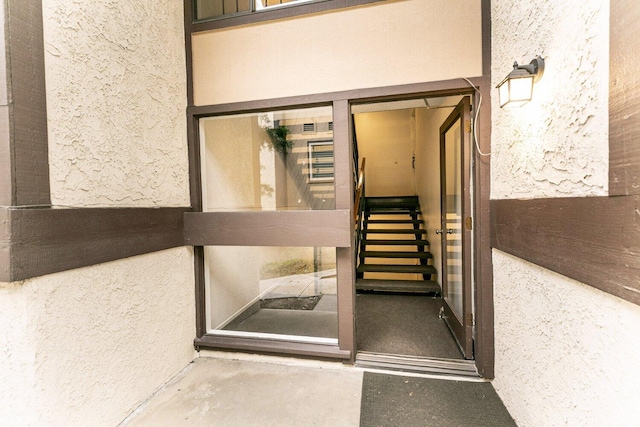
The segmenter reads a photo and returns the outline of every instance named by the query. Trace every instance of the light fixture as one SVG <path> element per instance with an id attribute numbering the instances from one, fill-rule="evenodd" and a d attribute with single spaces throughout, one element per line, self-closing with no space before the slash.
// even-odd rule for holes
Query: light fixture
<path id="1" fill-rule="evenodd" d="M 500 107 L 509 106 L 520 106 L 531 100 L 533 89 L 533 84 L 541 79 L 544 71 L 544 59 L 538 56 L 526 65 L 520 65 L 514 61 L 513 70 L 497 86 L 499 93 L 499 99 Z"/>

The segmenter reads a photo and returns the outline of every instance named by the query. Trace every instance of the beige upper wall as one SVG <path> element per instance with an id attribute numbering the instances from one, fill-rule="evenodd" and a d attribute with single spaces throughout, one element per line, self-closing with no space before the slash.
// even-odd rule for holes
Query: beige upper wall
<path id="1" fill-rule="evenodd" d="M 43 0 L 43 10 L 51 197 L 53 205 L 94 206 L 185 206 L 190 205 L 186 129 L 186 80 L 182 2 L 174 0 L 93 2 L 89 1 Z"/>
<path id="2" fill-rule="evenodd" d="M 194 100 L 196 105 L 218 104 L 365 88 L 444 80 L 453 78 L 482 75 L 481 6 L 479 0 L 398 0 L 245 26 L 200 33 L 193 36 L 193 56 Z"/>

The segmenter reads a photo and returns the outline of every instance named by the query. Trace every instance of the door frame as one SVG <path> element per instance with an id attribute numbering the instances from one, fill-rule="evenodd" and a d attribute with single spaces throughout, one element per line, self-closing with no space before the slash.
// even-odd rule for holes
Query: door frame
<path id="1" fill-rule="evenodd" d="M 474 95 L 474 105 L 478 105 L 480 94 L 470 87 L 469 83 L 477 86 L 484 100 L 476 122 L 479 148 L 483 151 L 490 151 L 490 103 L 491 82 L 488 76 L 469 78 L 364 89 L 236 103 L 187 107 L 187 114 L 192 212 L 185 214 L 185 244 L 194 246 L 194 256 L 196 283 L 196 337 L 194 341 L 196 348 L 231 348 L 250 351 L 320 356 L 321 349 L 298 346 L 280 346 L 262 342 L 222 342 L 207 335 L 205 326 L 204 263 L 202 246 L 210 243 L 200 240 L 190 240 L 192 236 L 203 235 L 212 237 L 201 203 L 200 165 L 198 119 L 202 117 L 275 109 L 298 108 L 331 103 L 334 108 L 334 147 L 336 160 L 344 163 L 336 177 L 336 209 L 353 209 L 353 185 L 352 134 L 350 104 L 454 95 Z M 480 375 L 486 378 L 494 378 L 493 279 L 491 256 L 489 199 L 490 191 L 490 158 L 478 156 L 474 149 L 472 173 L 474 184 L 472 196 L 474 207 L 474 231 L 475 251 L 473 265 L 476 334 L 475 349 L 476 366 Z M 339 351 L 338 356 L 351 362 L 355 359 L 355 275 L 353 269 L 353 248 L 339 248 L 338 253 L 338 277 L 340 282 L 338 299 Z M 346 227 L 355 242 L 353 219 Z"/>

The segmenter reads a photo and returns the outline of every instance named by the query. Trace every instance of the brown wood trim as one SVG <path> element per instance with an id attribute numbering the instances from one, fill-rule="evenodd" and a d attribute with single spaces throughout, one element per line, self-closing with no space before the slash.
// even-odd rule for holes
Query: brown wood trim
<path id="1" fill-rule="evenodd" d="M 310 3 L 294 4 L 287 6 L 255 12 L 215 19 L 207 21 L 196 21 L 192 24 L 194 32 L 207 31 L 241 25 L 254 24 L 271 20 L 290 18 L 302 15 L 325 12 L 338 9 L 363 5 L 387 0 L 320 0 Z M 185 0 L 185 3 L 191 3 L 191 0 Z M 190 17 L 194 17 L 191 13 Z"/>
<path id="2" fill-rule="evenodd" d="M 344 100 L 354 100 L 358 103 L 375 102 L 380 102 L 388 100 L 398 100 L 429 96 L 443 96 L 469 94 L 474 91 L 464 79 L 453 79 L 440 81 L 371 88 L 316 94 L 224 104 L 196 106 L 187 107 L 187 113 L 197 117 L 231 114 L 237 114 L 256 111 L 267 111 L 275 109 L 298 108 L 305 106 L 315 106 L 330 105 L 333 101 Z M 480 76 L 468 79 L 476 85 L 482 84 L 483 80 Z"/>
<path id="3" fill-rule="evenodd" d="M 0 206 L 43 205 L 50 205 L 46 101 L 43 33 L 42 16 L 42 1 L 7 0 L 4 5 L 3 53 L 5 64 L 6 91 L 0 105 L 2 112 L 0 120 L 0 168 L 2 174 L 0 181 Z"/>
<path id="4" fill-rule="evenodd" d="M 8 268 L 2 268 L 0 281 L 10 282 L 133 256 L 184 245 L 183 229 L 184 225 L 184 214 L 190 208 L 100 208 L 26 209 L 3 209 L 4 215 L 8 217 L 9 243 L 4 243 L 0 233 L 0 244 L 3 252 L 8 249 L 10 258 Z"/>
<path id="5" fill-rule="evenodd" d="M 640 7 L 635 0 L 621 0 L 611 2 L 610 7 L 609 113 L 609 196 L 640 194 L 640 75 L 637 71 L 637 55 L 640 50 Z"/>
<path id="6" fill-rule="evenodd" d="M 494 326 L 493 279 L 492 251 L 491 249 L 490 187 L 491 178 L 490 173 L 491 156 L 480 156 L 475 150 L 474 165 L 474 222 L 473 226 L 474 240 L 475 318 L 475 357 L 478 373 L 485 378 L 494 378 L 494 361 L 495 357 Z M 478 120 L 477 127 L 480 147 L 483 153 L 489 153 L 491 149 L 491 91 L 490 78 L 486 76 L 484 84 L 478 85 L 483 97 L 483 103 Z"/>
<path id="7" fill-rule="evenodd" d="M 193 9 L 193 0 L 184 0 L 184 21 L 185 43 L 186 76 L 187 86 L 187 105 L 193 105 L 193 78 L 192 47 L 192 37 L 193 29 L 192 25 Z"/>
<path id="8" fill-rule="evenodd" d="M 240 246 L 295 246 L 350 247 L 350 212 L 346 210 L 311 210 L 307 211 L 233 212 L 193 212 L 185 214 L 185 244 L 195 246 L 219 245 Z"/>
<path id="9" fill-rule="evenodd" d="M 273 353 L 281 355 L 296 355 L 326 358 L 347 360 L 351 359 L 351 352 L 337 348 L 339 346 L 318 344 L 293 342 L 270 340 L 263 340 L 235 337 L 219 336 L 208 334 L 200 338 L 195 338 L 194 343 L 197 350 L 201 348 L 220 349 L 229 349 L 265 353 Z"/>
<path id="10" fill-rule="evenodd" d="M 10 254 L 10 245 L 11 241 L 10 236 L 10 229 L 9 210 L 6 208 L 0 208 L 0 282 L 10 282 L 11 261 Z"/>
<path id="11" fill-rule="evenodd" d="M 206 305 L 205 276 L 204 253 L 204 249 L 202 246 L 194 247 L 194 268 L 195 290 L 196 318 L 196 337 L 199 338 L 203 337 L 206 333 Z"/>
<path id="12" fill-rule="evenodd" d="M 493 247 L 632 302 L 640 306 L 640 229 L 639 223 L 640 196 L 600 197 L 521 200 L 495 200 L 491 202 L 491 239 Z"/>
<path id="13" fill-rule="evenodd" d="M 351 247 L 355 241 L 355 225 L 351 211 L 354 205 L 353 157 L 350 118 L 350 106 L 348 101 L 342 100 L 333 103 L 335 179 L 336 208 L 344 210 L 348 215 L 348 227 L 349 246 L 336 249 L 336 259 L 338 280 L 337 299 L 339 342 L 340 349 L 348 351 L 355 358 L 356 349 L 355 312 L 355 254 Z"/>

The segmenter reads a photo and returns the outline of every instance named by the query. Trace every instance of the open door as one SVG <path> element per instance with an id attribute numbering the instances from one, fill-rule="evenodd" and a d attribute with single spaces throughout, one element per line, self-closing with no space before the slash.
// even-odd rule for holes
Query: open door
<path id="1" fill-rule="evenodd" d="M 457 341 L 466 359 L 473 359 L 473 322 L 471 280 L 471 227 L 470 170 L 470 139 L 471 133 L 470 110 L 470 97 L 464 97 L 440 128 L 441 196 L 441 229 L 435 231 L 442 235 L 442 269 L 441 273 L 443 296 L 442 315 Z"/>

